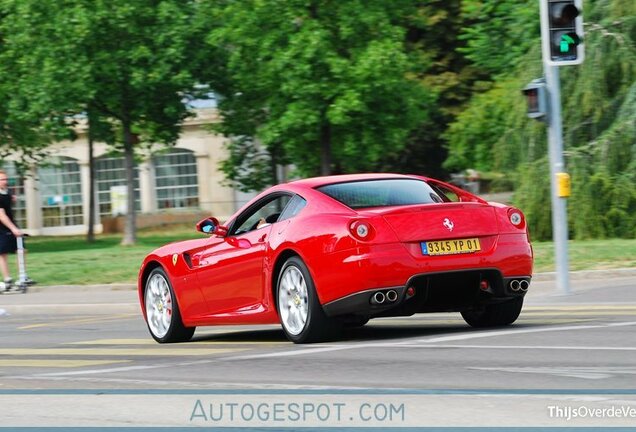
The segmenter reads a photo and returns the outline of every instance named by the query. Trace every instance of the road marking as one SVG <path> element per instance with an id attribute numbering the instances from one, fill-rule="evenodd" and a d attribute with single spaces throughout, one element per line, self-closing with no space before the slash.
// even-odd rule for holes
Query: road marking
<path id="1" fill-rule="evenodd" d="M 460 325 L 463 327 L 469 328 L 463 319 L 460 318 L 456 320 L 415 320 L 411 321 L 403 320 L 398 320 L 370 321 L 368 326 L 405 327 L 436 325 Z M 556 318 L 547 320 L 545 319 L 531 318 L 523 315 L 515 322 L 520 323 L 529 323 L 552 324 L 561 324 L 583 322 L 593 321 L 593 319 L 577 318 Z"/>
<path id="2" fill-rule="evenodd" d="M 636 305 L 632 304 L 580 304 L 576 305 L 540 305 L 524 306 L 522 310 L 561 310 L 604 309 L 627 309 L 636 310 Z"/>
<path id="3" fill-rule="evenodd" d="M 312 348 L 262 354 L 251 354 L 227 357 L 223 360 L 245 360 L 262 358 L 287 357 L 326 352 L 350 349 L 384 347 L 388 346 L 395 347 L 399 347 L 403 345 L 415 345 L 419 343 L 427 344 L 432 343 L 488 337 L 529 333 L 578 330 L 583 330 L 595 328 L 602 328 L 617 325 L 613 324 L 601 324 L 598 325 L 563 326 L 531 329 L 515 329 L 499 331 L 482 331 L 450 336 L 421 339 L 390 343 L 371 343 L 349 344 L 325 346 L 321 348 Z M 636 325 L 636 322 L 628 323 L 617 323 L 624 326 L 631 325 Z"/>
<path id="4" fill-rule="evenodd" d="M 82 360 L 60 359 L 19 359 L 13 358 L 11 359 L 0 359 L 0 367 L 26 367 L 49 368 L 72 368 L 104 365 L 109 364 L 130 362 L 130 360 Z"/>
<path id="5" fill-rule="evenodd" d="M 595 310 L 589 311 L 582 311 L 574 311 L 552 312 L 528 312 L 522 311 L 520 318 L 527 317 L 539 317 L 559 315 L 564 316 L 629 316 L 636 315 L 636 311 L 599 311 Z"/>
<path id="6" fill-rule="evenodd" d="M 439 337 L 435 337 L 424 339 L 419 339 L 414 342 L 430 343 L 451 341 L 472 339 L 488 337 L 523 334 L 532 333 L 578 330 L 584 330 L 602 328 L 612 326 L 616 326 L 611 324 L 601 324 L 597 325 L 564 326 L 542 328 L 524 329 L 495 330 L 472 332 L 465 334 Z M 625 326 L 636 325 L 636 322 L 630 322 L 626 323 L 618 323 Z"/>
<path id="7" fill-rule="evenodd" d="M 524 306 L 522 311 L 531 310 L 594 310 L 631 310 L 636 311 L 636 305 L 600 305 L 573 305 L 551 306 Z"/>
<path id="8" fill-rule="evenodd" d="M 598 367 L 506 367 L 508 368 L 469 367 L 468 369 L 500 372 L 523 373 L 545 374 L 552 375 L 596 380 L 610 378 L 616 375 L 632 374 L 636 374 L 636 368 Z"/>
<path id="9" fill-rule="evenodd" d="M 51 356 L 55 355 L 60 356 L 64 355 L 105 356 L 201 356 L 222 354 L 246 350 L 242 349 L 229 348 L 225 349 L 221 348 L 202 348 L 198 349 L 184 348 L 167 348 L 145 348 L 141 349 L 127 348 L 4 348 L 0 349 L 0 355 L 24 356 Z"/>
<path id="10" fill-rule="evenodd" d="M 56 373 L 46 373 L 33 375 L 35 377 L 45 377 L 68 376 L 79 375 L 96 374 L 120 372 L 127 372 L 139 370 L 143 370 L 163 368 L 176 368 L 185 367 L 198 364 L 209 364 L 214 362 L 214 360 L 203 360 L 205 361 L 176 363 L 166 364 L 144 365 L 103 369 L 97 369 L 80 371 Z"/>
<path id="11" fill-rule="evenodd" d="M 159 344 L 154 340 L 149 338 L 145 338 L 143 339 L 101 339 L 84 341 L 70 342 L 63 344 L 66 345 L 155 345 Z"/>
<path id="12" fill-rule="evenodd" d="M 232 356 L 188 362 L 168 363 L 111 368 L 97 369 L 69 372 L 39 374 L 34 376 L 46 377 L 53 376 L 67 376 L 110 373 L 163 368 L 186 368 L 191 365 L 209 364 L 219 362 L 297 356 L 353 349 L 387 347 L 385 346 L 399 347 L 403 345 L 415 345 L 423 342 L 427 347 L 429 343 L 477 338 L 530 333 L 583 330 L 622 326 L 634 326 L 636 322 L 624 322 L 616 323 L 590 325 L 547 327 L 532 329 L 515 329 L 500 331 L 471 332 L 467 334 L 443 337 L 434 337 L 425 339 L 407 340 L 401 342 L 387 343 L 368 343 L 325 345 L 320 347 L 288 350 L 272 353 Z"/>
<path id="13" fill-rule="evenodd" d="M 145 345 L 149 345 L 158 346 L 158 343 L 152 339 L 148 338 L 142 339 L 101 339 L 84 341 L 70 342 L 64 344 L 66 345 Z M 180 346 L 187 347 L 197 347 L 203 345 L 273 345 L 290 344 L 286 341 L 235 341 L 213 340 L 196 340 L 186 343 L 181 343 Z"/>
<path id="14" fill-rule="evenodd" d="M 121 314 L 119 315 L 111 315 L 104 317 L 96 317 L 75 319 L 63 321 L 50 322 L 46 323 L 41 323 L 33 324 L 25 326 L 18 327 L 18 330 L 26 330 L 45 327 L 60 327 L 77 324 L 82 324 L 102 322 L 106 322 L 115 320 L 119 320 L 127 318 L 137 317 L 139 314 Z"/>
<path id="15" fill-rule="evenodd" d="M 274 392 L 285 389 L 292 390 L 325 390 L 329 391 L 340 390 L 353 391 L 351 390 L 372 391 L 377 391 L 377 386 L 373 387 L 364 386 L 340 386 L 308 384 L 295 384 L 272 382 L 262 383 L 264 382 L 248 383 L 227 381 L 223 382 L 216 380 L 212 382 L 198 381 L 163 380 L 154 378 L 150 379 L 113 378 L 103 377 L 80 377 L 58 376 L 47 376 L 46 380 L 53 381 L 102 383 L 133 384 L 138 388 L 156 388 L 163 385 L 171 389 L 183 387 L 201 388 L 205 391 L 215 390 L 216 389 L 222 392 L 230 390 L 256 390 L 261 391 L 270 389 Z M 30 380 L 43 380 L 42 376 L 15 376 L 11 379 Z M 412 390 L 407 388 L 384 388 L 384 390 L 398 390 L 407 391 Z"/>
<path id="16" fill-rule="evenodd" d="M 518 349 L 541 350 L 574 350 L 597 351 L 636 351 L 636 347 L 621 347 L 599 346 L 547 346 L 513 345 L 450 345 L 446 344 L 440 345 L 434 345 L 428 344 L 424 345 L 420 344 L 389 344 L 386 346 L 397 347 L 422 348 L 450 348 L 473 349 Z"/>

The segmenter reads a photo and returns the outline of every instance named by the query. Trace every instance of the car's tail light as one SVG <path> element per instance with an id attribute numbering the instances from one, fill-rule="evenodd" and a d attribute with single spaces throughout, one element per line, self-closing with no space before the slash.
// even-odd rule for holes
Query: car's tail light
<path id="1" fill-rule="evenodd" d="M 372 239 L 374 235 L 374 230 L 370 223 L 363 221 L 353 221 L 349 227 L 350 231 L 354 238 L 363 241 L 368 241 Z"/>
<path id="2" fill-rule="evenodd" d="M 512 208 L 508 210 L 508 216 L 510 221 L 515 227 L 519 228 L 523 228 L 525 223 L 524 216 L 519 210 Z"/>

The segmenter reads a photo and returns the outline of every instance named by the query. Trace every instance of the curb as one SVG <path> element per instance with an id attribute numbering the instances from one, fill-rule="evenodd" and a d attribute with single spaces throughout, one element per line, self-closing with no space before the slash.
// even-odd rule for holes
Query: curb
<path id="1" fill-rule="evenodd" d="M 636 268 L 617 268 L 619 269 L 596 270 L 570 271 L 569 274 L 571 280 L 583 280 L 600 279 L 619 278 L 636 277 Z M 532 280 L 535 281 L 555 281 L 557 278 L 557 272 L 545 272 L 543 273 L 534 273 Z"/>
<path id="2" fill-rule="evenodd" d="M 43 292 L 51 290 L 55 290 L 59 292 L 66 292 L 71 291 L 75 292 L 90 291 L 133 291 L 137 289 L 137 284 L 108 284 L 86 285 L 35 285 L 29 287 L 27 293 L 34 292 Z"/>
<path id="3" fill-rule="evenodd" d="M 53 312 L 56 314 L 77 314 L 79 309 L 84 313 L 93 315 L 110 314 L 115 314 L 120 316 L 127 315 L 141 316 L 141 309 L 138 302 L 133 303 L 106 303 L 70 304 L 31 304 L 33 303 L 4 305 L 0 309 L 0 316 L 5 315 L 14 315 L 18 314 L 27 315 L 35 315 L 39 317 L 44 317 Z"/>
<path id="4" fill-rule="evenodd" d="M 121 284 L 108 284 L 86 285 L 36 285 L 29 288 L 29 292 L 41 292 L 55 289 L 58 291 L 93 291 L 97 290 L 102 291 L 123 291 L 136 290 L 138 286 L 134 283 L 125 283 Z M 598 279 L 619 278 L 636 277 L 636 268 L 619 268 L 615 269 L 593 270 L 571 271 L 569 274 L 571 280 L 585 280 Z M 536 282 L 551 281 L 556 281 L 557 277 L 556 272 L 542 272 L 533 274 L 532 280 Z"/>

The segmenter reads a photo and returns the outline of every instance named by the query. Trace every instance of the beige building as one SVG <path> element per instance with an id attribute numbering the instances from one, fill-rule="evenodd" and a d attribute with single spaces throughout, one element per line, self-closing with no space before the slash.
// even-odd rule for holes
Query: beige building
<path id="1" fill-rule="evenodd" d="M 180 137 L 175 146 L 142 158 L 135 168 L 135 198 L 137 213 L 145 218 L 173 213 L 186 215 L 200 210 L 224 220 L 251 198 L 253 194 L 244 194 L 222 185 L 224 177 L 217 167 L 225 152 L 223 146 L 224 138 L 207 130 L 205 126 L 217 120 L 217 110 L 210 107 L 197 110 L 197 116 L 186 121 Z M 17 178 L 13 162 L 8 160 L 2 164 L 10 177 L 10 187 L 18 199 L 14 206 L 17 223 L 31 235 L 52 235 L 83 234 L 87 232 L 89 207 L 89 167 L 86 128 L 79 127 L 76 141 L 56 143 L 50 147 L 50 164 L 33 167 L 25 178 Z M 103 143 L 95 143 L 94 150 L 96 173 L 96 232 L 101 232 L 103 228 L 102 221 L 125 212 L 126 183 L 123 156 L 112 156 L 112 148 Z"/>

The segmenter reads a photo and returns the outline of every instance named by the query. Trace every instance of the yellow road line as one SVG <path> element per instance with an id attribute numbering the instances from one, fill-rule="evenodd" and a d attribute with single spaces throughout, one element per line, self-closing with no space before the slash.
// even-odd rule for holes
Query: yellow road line
<path id="1" fill-rule="evenodd" d="M 120 320 L 123 318 L 129 318 L 138 316 L 138 314 L 122 314 L 120 315 L 111 315 L 104 317 L 97 317 L 76 319 L 64 321 L 60 321 L 45 323 L 40 323 L 19 327 L 18 326 L 18 330 L 25 330 L 37 328 L 48 327 L 61 327 L 76 324 L 81 324 L 103 322 L 111 321 L 116 320 Z"/>
<path id="2" fill-rule="evenodd" d="M 159 344 L 151 338 L 145 338 L 143 339 L 102 339 L 92 340 L 73 342 L 66 343 L 65 345 L 152 345 L 156 346 Z"/>
<path id="3" fill-rule="evenodd" d="M 138 339 L 102 339 L 72 342 L 67 343 L 64 345 L 145 345 L 158 346 L 157 342 L 150 338 Z M 202 345 L 274 345 L 289 344 L 289 342 L 283 341 L 257 341 L 207 340 L 196 340 L 188 343 L 181 343 L 180 346 L 196 347 Z"/>
<path id="4" fill-rule="evenodd" d="M 10 359 L 0 359 L 0 367 L 28 367 L 51 368 L 69 368 L 104 365 L 108 364 L 123 363 L 131 362 L 128 360 L 65 360 L 43 359 L 19 359 L 14 358 Z"/>
<path id="5" fill-rule="evenodd" d="M 18 355 L 33 356 L 83 355 L 86 356 L 203 356 L 221 354 L 243 351 L 246 349 L 200 348 L 194 349 L 190 346 L 187 348 L 174 348 L 170 347 L 160 348 L 126 348 L 122 349 L 118 348 L 4 348 L 0 349 L 0 355 L 9 355 L 14 356 Z"/>

